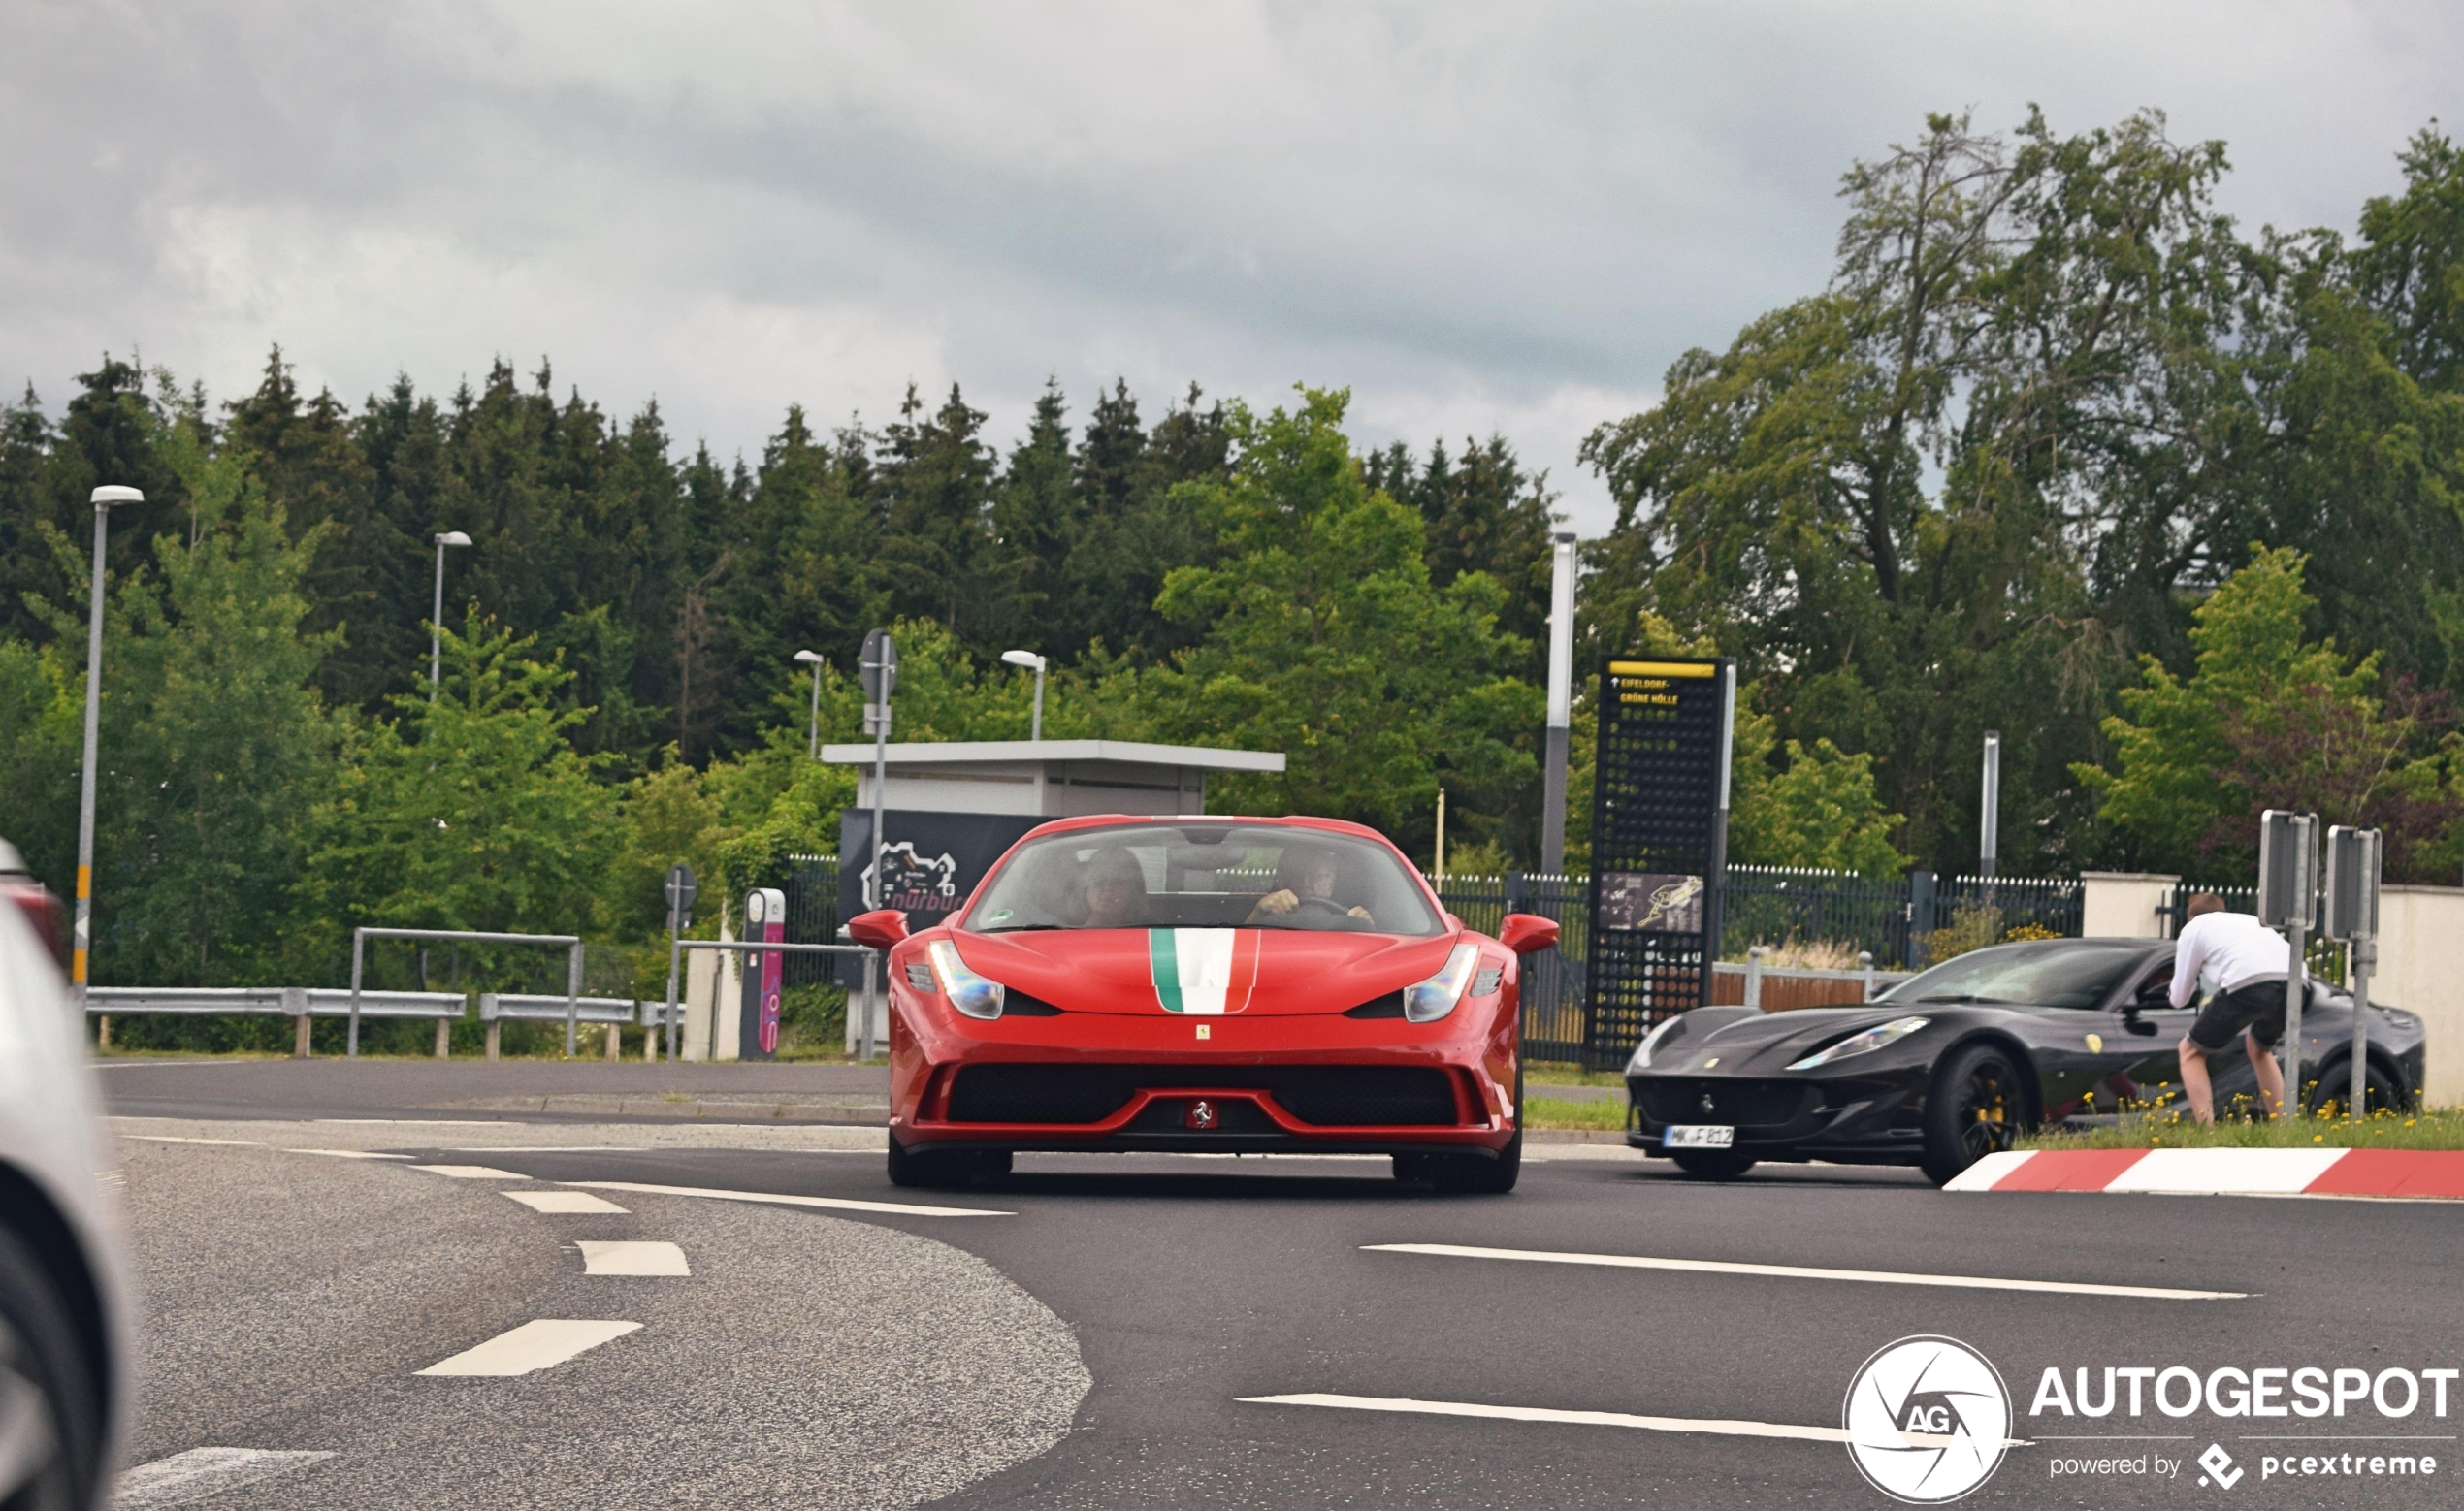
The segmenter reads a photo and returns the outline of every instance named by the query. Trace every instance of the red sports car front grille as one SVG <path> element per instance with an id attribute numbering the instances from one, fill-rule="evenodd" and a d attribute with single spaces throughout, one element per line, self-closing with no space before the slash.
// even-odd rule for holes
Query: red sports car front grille
<path id="1" fill-rule="evenodd" d="M 1378 1066 L 1273 1066 L 1106 1065 L 1012 1063 L 964 1066 L 958 1072 L 950 1096 L 948 1118 L 953 1122 L 1061 1125 L 1097 1123 L 1120 1109 L 1139 1091 L 1192 1087 L 1264 1090 L 1294 1119 L 1319 1126 L 1453 1126 L 1459 1122 L 1453 1084 L 1446 1071 L 1432 1068 Z"/>

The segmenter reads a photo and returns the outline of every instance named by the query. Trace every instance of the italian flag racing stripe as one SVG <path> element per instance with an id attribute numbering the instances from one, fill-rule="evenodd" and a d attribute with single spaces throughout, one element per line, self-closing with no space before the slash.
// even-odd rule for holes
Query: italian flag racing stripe
<path id="1" fill-rule="evenodd" d="M 1151 974 L 1158 1005 L 1168 1013 L 1214 1016 L 1241 1011 L 1248 1005 L 1256 978 L 1260 936 L 1257 930 L 1195 928 L 1149 930 Z"/>

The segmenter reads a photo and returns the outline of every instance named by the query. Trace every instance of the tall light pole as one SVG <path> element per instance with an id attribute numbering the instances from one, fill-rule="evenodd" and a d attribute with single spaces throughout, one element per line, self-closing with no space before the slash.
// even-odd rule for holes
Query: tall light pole
<path id="1" fill-rule="evenodd" d="M 1979 873 L 1985 882 L 1985 903 L 1989 907 L 1993 906 L 1998 857 L 1998 818 L 2001 757 L 2001 738 L 1998 731 L 1987 730 L 1984 735 L 1981 793 Z"/>
<path id="2" fill-rule="evenodd" d="M 811 698 L 811 710 L 808 731 L 809 756 L 811 759 L 818 761 L 818 709 L 823 670 L 827 659 L 818 653 L 807 649 L 796 652 L 793 659 L 798 663 L 810 664 L 813 669 L 813 685 Z"/>
<path id="3" fill-rule="evenodd" d="M 1540 872 L 1552 875 L 1563 874 L 1568 769 L 1571 734 L 1572 671 L 1577 568 L 1576 536 L 1562 531 L 1554 536 L 1543 767 L 1544 783 Z"/>
<path id="4" fill-rule="evenodd" d="M 99 749 L 99 695 L 105 595 L 105 560 L 109 510 L 113 504 L 144 502 L 142 491 L 131 487 L 109 485 L 93 488 L 90 497 L 94 519 L 89 615 L 89 627 L 72 961 L 72 986 L 81 1012 L 87 981 L 91 940 L 91 891 Z"/>
<path id="5" fill-rule="evenodd" d="M 445 550 L 450 547 L 468 547 L 474 544 L 470 536 L 458 530 L 437 533 L 434 537 L 437 552 L 432 634 L 431 703 L 437 700 L 440 684 L 441 649 L 441 621 L 443 602 L 443 574 Z"/>
<path id="6" fill-rule="evenodd" d="M 1001 659 L 1004 663 L 1034 670 L 1035 679 L 1030 734 L 1030 741 L 1040 741 L 1041 735 L 1047 658 L 1024 650 L 1012 650 L 1003 653 Z"/>

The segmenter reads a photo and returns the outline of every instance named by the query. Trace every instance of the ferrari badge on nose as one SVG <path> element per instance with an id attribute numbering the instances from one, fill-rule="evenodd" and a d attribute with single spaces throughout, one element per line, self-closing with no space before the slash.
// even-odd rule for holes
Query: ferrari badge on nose
<path id="1" fill-rule="evenodd" d="M 1189 1104 L 1184 1113 L 1184 1126 L 1192 1130 L 1205 1131 L 1216 1129 L 1218 1122 L 1218 1113 L 1210 1101 L 1198 1100 Z"/>

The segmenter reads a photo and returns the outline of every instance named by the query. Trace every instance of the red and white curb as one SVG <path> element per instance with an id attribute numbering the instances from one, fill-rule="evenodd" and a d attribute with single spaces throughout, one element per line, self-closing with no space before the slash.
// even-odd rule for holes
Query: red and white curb
<path id="1" fill-rule="evenodd" d="M 2464 1152 L 2386 1149 L 2151 1148 L 2129 1149 L 2002 1152 L 1987 1155 L 1943 1187 L 1952 1192 L 2060 1192 L 2464 1199 Z"/>

